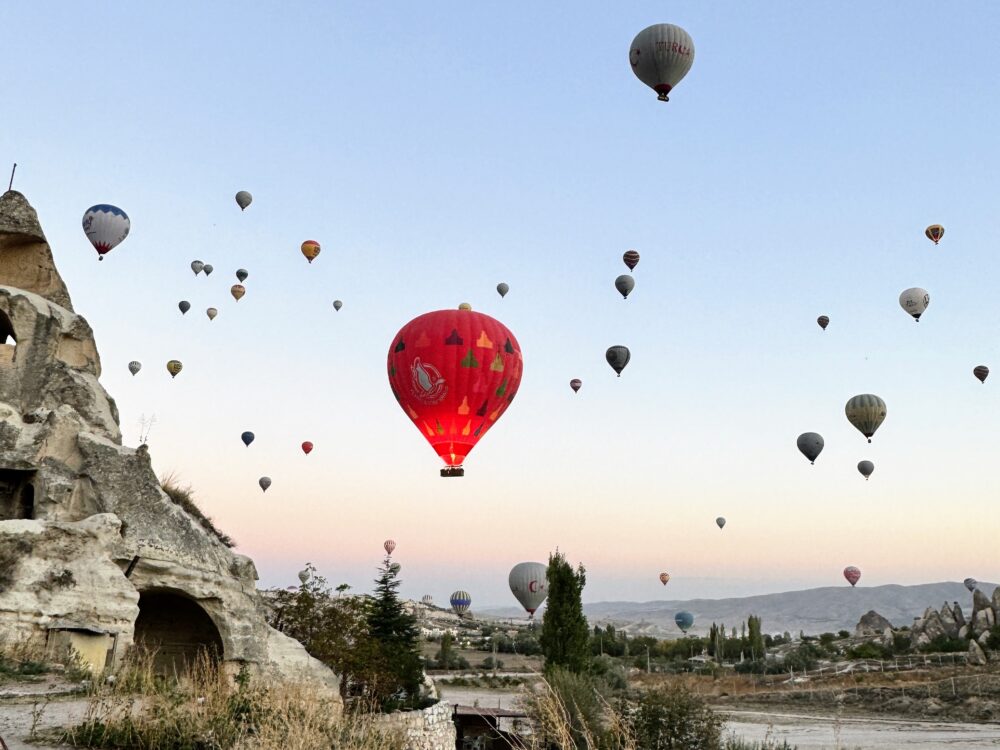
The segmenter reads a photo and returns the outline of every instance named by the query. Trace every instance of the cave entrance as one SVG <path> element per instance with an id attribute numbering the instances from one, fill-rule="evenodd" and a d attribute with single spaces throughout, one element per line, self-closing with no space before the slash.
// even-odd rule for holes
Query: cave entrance
<path id="1" fill-rule="evenodd" d="M 161 675 L 184 674 L 203 653 L 216 662 L 223 656 L 223 644 L 218 630 L 211 618 L 197 602 L 182 594 L 176 592 L 157 590 L 140 592 L 138 617 L 135 623 L 134 638 L 136 644 L 155 652 L 153 664 L 156 672 Z"/>
<path id="2" fill-rule="evenodd" d="M 16 345 L 16 335 L 12 324 L 7 314 L 0 310 L 0 345 L 8 345 L 12 346 Z"/>
<path id="3" fill-rule="evenodd" d="M 35 519 L 35 505 L 33 480 L 36 472 L 29 470 L 0 469 L 0 520 Z"/>

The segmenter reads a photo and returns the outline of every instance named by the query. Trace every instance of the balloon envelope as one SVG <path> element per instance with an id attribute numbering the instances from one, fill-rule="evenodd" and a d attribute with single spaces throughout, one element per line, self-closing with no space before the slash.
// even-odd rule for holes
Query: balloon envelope
<path id="1" fill-rule="evenodd" d="M 624 274 L 617 277 L 615 281 L 615 288 L 622 294 L 623 298 L 627 298 L 635 286 L 635 278 L 628 274 Z"/>
<path id="2" fill-rule="evenodd" d="M 620 345 L 616 345 L 608 348 L 606 352 L 606 360 L 619 377 L 621 373 L 630 361 L 630 351 L 626 346 Z"/>
<path id="3" fill-rule="evenodd" d="M 308 569 L 299 571 L 298 576 L 299 580 L 303 585 L 309 580 L 310 576 Z"/>
<path id="4" fill-rule="evenodd" d="M 231 287 L 231 294 L 237 302 L 245 295 L 246 291 L 245 287 L 239 284 L 236 284 Z"/>
<path id="5" fill-rule="evenodd" d="M 717 516 L 716 521 L 717 526 L 721 529 L 726 525 L 726 519 L 723 517 L 718 517 Z"/>
<path id="6" fill-rule="evenodd" d="M 255 437 L 254 433 L 250 431 L 246 431 L 241 434 L 241 439 L 247 447 L 254 441 Z"/>
<path id="7" fill-rule="evenodd" d="M 509 584 L 511 591 L 531 617 L 547 596 L 547 567 L 544 563 L 532 562 L 522 562 L 514 566 L 509 573 Z"/>
<path id="8" fill-rule="evenodd" d="M 201 273 L 205 265 L 201 260 L 195 260 L 190 263 L 191 268 L 195 275 Z"/>
<path id="9" fill-rule="evenodd" d="M 820 327 L 825 331 L 830 321 L 829 317 L 825 315 L 822 315 L 817 318 L 817 322 Z"/>
<path id="10" fill-rule="evenodd" d="M 669 573 L 665 572 L 661 572 L 658 577 L 661 584 L 665 586 L 669 582 L 670 578 Z"/>
<path id="11" fill-rule="evenodd" d="M 863 460 L 858 463 L 857 467 L 858 471 L 865 477 L 866 481 L 874 471 L 875 468 L 874 463 L 868 460 Z"/>
<path id="12" fill-rule="evenodd" d="M 501 282 L 496 287 L 497 291 L 501 298 L 505 297 L 509 290 L 509 285 L 505 283 Z"/>
<path id="13" fill-rule="evenodd" d="M 849 566 L 844 569 L 843 574 L 846 580 L 854 587 L 861 577 L 861 570 L 854 566 Z"/>
<path id="14" fill-rule="evenodd" d="M 974 592 L 978 584 L 977 580 L 973 578 L 967 578 L 962 582 L 965 586 L 970 592 Z"/>
<path id="15" fill-rule="evenodd" d="M 870 443 L 872 437 L 884 420 L 887 413 L 885 402 L 875 394 L 861 394 L 850 398 L 845 407 L 845 413 L 848 421 L 866 437 Z"/>
<path id="16" fill-rule="evenodd" d="M 925 236 L 926 236 L 937 245 L 942 237 L 945 231 L 943 226 L 939 224 L 932 224 L 925 229 Z"/>
<path id="17" fill-rule="evenodd" d="M 182 314 L 187 314 L 186 313 L 191 307 L 191 303 L 185 300 L 178 303 L 178 306 Z"/>
<path id="18" fill-rule="evenodd" d="M 582 380 L 578 379 L 572 379 L 570 382 L 570 387 L 574 392 L 578 392 L 582 386 Z"/>
<path id="19" fill-rule="evenodd" d="M 168 371 L 173 379 L 182 370 L 183 366 L 181 362 L 177 360 L 170 360 L 166 366 Z"/>
<path id="20" fill-rule="evenodd" d="M 242 190 L 236 193 L 235 199 L 239 207 L 244 210 L 251 204 L 253 199 L 251 194 L 248 191 Z"/>
<path id="21" fill-rule="evenodd" d="M 341 300 L 335 300 L 333 303 L 333 307 L 334 307 L 336 311 L 338 311 L 342 308 L 343 304 Z"/>
<path id="22" fill-rule="evenodd" d="M 307 455 L 311 453 L 313 449 L 313 443 L 309 441 L 306 441 L 301 444 L 301 448 L 303 452 Z"/>
<path id="23" fill-rule="evenodd" d="M 102 260 L 104 255 L 119 244 L 128 236 L 130 229 L 130 219 L 122 209 L 109 204 L 99 204 L 89 207 L 83 216 L 82 225 L 84 232 Z"/>
<path id="24" fill-rule="evenodd" d="M 207 315 L 210 320 L 214 320 L 218 313 L 217 308 L 211 307 L 206 310 Z"/>
<path id="25" fill-rule="evenodd" d="M 319 243 L 313 240 L 307 240 L 301 244 L 301 251 L 311 265 L 311 263 L 319 254 L 321 249 Z"/>
<path id="26" fill-rule="evenodd" d="M 396 547 L 396 543 L 393 539 L 389 539 L 384 542 L 383 546 L 387 554 L 391 555 Z"/>
<path id="27" fill-rule="evenodd" d="M 915 287 L 904 290 L 899 297 L 899 303 L 903 310 L 910 314 L 914 319 L 918 321 L 929 305 L 929 294 L 925 289 Z"/>
<path id="28" fill-rule="evenodd" d="M 680 27 L 670 24 L 656 24 L 646 28 L 637 35 L 632 42 L 629 55 L 630 65 L 635 75 L 644 83 L 655 91 L 661 101 L 668 101 L 668 94 L 685 76 L 692 66 L 695 53 L 693 41 L 686 31 Z"/>
<path id="29" fill-rule="evenodd" d="M 634 250 L 628 250 L 623 255 L 623 261 L 630 270 L 634 270 L 640 259 L 640 254 Z"/>
<path id="30" fill-rule="evenodd" d="M 507 409 L 517 393 L 521 381 L 523 362 L 519 344 L 511 331 L 491 316 L 469 310 L 437 310 L 418 316 L 402 327 L 391 342 L 387 359 L 388 377 L 392 393 L 408 417 L 448 467 L 456 467 L 452 470 L 442 470 L 443 475 L 461 475 L 460 467 L 470 452 Z"/>
<path id="31" fill-rule="evenodd" d="M 272 482 L 270 478 L 266 476 L 262 476 L 258 481 L 259 485 L 264 493 L 271 486 Z"/>
<path id="32" fill-rule="evenodd" d="M 989 368 L 984 365 L 979 365 L 974 368 L 973 373 L 976 378 L 982 383 L 984 383 L 989 374 Z"/>
<path id="33" fill-rule="evenodd" d="M 682 611 L 675 614 L 675 623 L 685 634 L 693 625 L 694 621 L 694 617 L 690 612 Z"/>
<path id="34" fill-rule="evenodd" d="M 421 601 L 424 605 L 429 606 L 433 606 L 433 596 L 428 594 L 422 596 Z"/>
<path id="35" fill-rule="evenodd" d="M 136 361 L 132 361 L 128 364 L 128 368 L 132 375 L 134 376 L 140 371 L 142 366 L 140 362 Z"/>
<path id="36" fill-rule="evenodd" d="M 813 432 L 808 432 L 800 435 L 797 439 L 797 446 L 800 452 L 813 464 L 824 448 L 824 440 L 820 434 Z"/>
<path id="37" fill-rule="evenodd" d="M 237 270 L 235 274 L 241 284 L 249 275 L 247 270 L 241 268 Z"/>
<path id="38" fill-rule="evenodd" d="M 469 609 L 471 605 L 471 597 L 468 592 L 462 590 L 453 591 L 449 601 L 452 608 L 459 616 L 463 616 Z"/>
<path id="39" fill-rule="evenodd" d="M 206 275 L 207 276 L 211 274 L 213 272 L 214 268 L 213 266 L 209 264 L 205 264 L 203 270 Z"/>

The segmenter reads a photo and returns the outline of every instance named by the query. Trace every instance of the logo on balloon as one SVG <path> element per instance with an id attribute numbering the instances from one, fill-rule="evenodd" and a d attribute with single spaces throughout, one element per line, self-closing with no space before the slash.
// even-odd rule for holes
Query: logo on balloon
<path id="1" fill-rule="evenodd" d="M 529 592 L 534 593 L 538 591 L 539 585 L 537 580 L 532 580 L 528 585 Z"/>
<path id="2" fill-rule="evenodd" d="M 440 372 L 435 366 L 422 362 L 418 356 L 411 365 L 411 383 L 414 396 L 423 403 L 429 405 L 437 404 L 444 399 L 448 391 L 445 379 L 441 376 Z"/>

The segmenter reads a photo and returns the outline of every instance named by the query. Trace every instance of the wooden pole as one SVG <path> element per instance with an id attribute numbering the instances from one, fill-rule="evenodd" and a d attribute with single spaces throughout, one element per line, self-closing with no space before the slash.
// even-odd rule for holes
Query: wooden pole
<path id="1" fill-rule="evenodd" d="M 17 165 L 18 164 L 14 163 L 13 166 L 9 183 L 8 190 L 9 192 L 12 188 L 12 184 Z"/>

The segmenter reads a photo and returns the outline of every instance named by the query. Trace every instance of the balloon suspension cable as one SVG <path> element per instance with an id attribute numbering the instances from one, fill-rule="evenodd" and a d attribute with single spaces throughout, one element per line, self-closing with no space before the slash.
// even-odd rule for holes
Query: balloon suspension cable
<path id="1" fill-rule="evenodd" d="M 14 163 L 13 166 L 10 179 L 8 188 L 8 192 L 12 190 L 12 185 L 17 165 L 18 164 Z"/>

